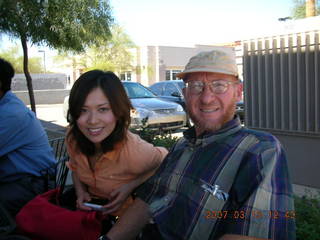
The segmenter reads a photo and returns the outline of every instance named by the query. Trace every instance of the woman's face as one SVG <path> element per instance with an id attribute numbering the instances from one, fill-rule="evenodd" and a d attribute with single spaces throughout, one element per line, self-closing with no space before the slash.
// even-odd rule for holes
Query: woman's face
<path id="1" fill-rule="evenodd" d="M 90 141 L 96 145 L 96 147 L 100 147 L 100 143 L 111 134 L 114 129 L 116 125 L 117 120 L 113 113 L 108 99 L 99 87 L 92 90 L 88 95 L 81 110 L 80 116 L 77 120 L 77 124 L 80 130 Z"/>

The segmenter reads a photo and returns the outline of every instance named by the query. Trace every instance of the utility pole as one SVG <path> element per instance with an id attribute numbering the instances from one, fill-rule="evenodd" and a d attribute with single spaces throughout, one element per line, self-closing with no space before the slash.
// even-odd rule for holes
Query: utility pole
<path id="1" fill-rule="evenodd" d="M 38 52 L 43 53 L 43 61 L 44 73 L 46 73 L 46 68 L 45 55 L 45 50 L 38 50 Z"/>
<path id="2" fill-rule="evenodd" d="M 316 16 L 316 3 L 315 5 L 316 0 L 306 0 L 306 17 L 311 17 Z"/>

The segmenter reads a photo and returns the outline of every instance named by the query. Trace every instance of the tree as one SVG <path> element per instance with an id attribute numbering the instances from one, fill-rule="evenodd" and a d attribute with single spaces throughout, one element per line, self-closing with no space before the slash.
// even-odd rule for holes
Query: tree
<path id="1" fill-rule="evenodd" d="M 79 55 L 69 54 L 65 52 L 60 52 L 56 59 L 68 60 L 72 62 L 67 66 L 72 66 L 75 72 L 75 68 L 77 68 L 86 71 L 94 69 L 99 69 L 107 71 L 111 71 L 119 73 L 132 68 L 132 55 L 130 51 L 135 45 L 128 35 L 125 32 L 123 28 L 116 24 L 111 27 L 112 38 L 107 41 L 101 39 L 98 45 L 94 45 L 88 48 L 83 54 Z"/>
<path id="2" fill-rule="evenodd" d="M 306 16 L 306 0 L 293 0 L 293 4 L 294 4 L 292 11 L 292 16 L 294 19 L 298 19 L 305 18 Z M 320 8 L 317 4 L 317 2 L 316 0 L 317 9 L 316 13 L 318 16 L 320 12 Z"/>
<path id="3" fill-rule="evenodd" d="M 28 67 L 28 43 L 39 45 L 44 45 L 52 48 L 79 52 L 83 51 L 89 45 L 98 44 L 103 40 L 107 40 L 111 37 L 110 28 L 113 21 L 108 0 L 14 0 L 6 1 L 0 0 L 0 31 L 12 37 L 19 38 L 23 49 L 24 60 L 23 66 L 29 92 L 31 108 L 35 112 L 36 110 L 31 78 Z"/>
<path id="4" fill-rule="evenodd" d="M 23 73 L 23 55 L 21 51 L 21 50 L 17 44 L 16 44 L 12 46 L 11 46 L 7 49 L 3 50 L 0 52 L 0 56 L 8 61 L 12 64 L 14 68 L 16 73 Z M 33 57 L 28 59 L 29 65 L 28 63 L 29 71 L 32 73 L 40 73 L 44 71 L 43 66 L 41 62 L 42 59 L 39 57 Z"/>
<path id="5" fill-rule="evenodd" d="M 118 25 L 114 25 L 111 29 L 112 33 L 112 38 L 107 42 L 102 42 L 98 46 L 94 46 L 88 50 L 85 54 L 91 61 L 90 67 L 85 70 L 97 68 L 99 69 L 112 71 L 120 73 L 131 68 L 132 60 L 132 55 L 129 50 L 135 47 L 135 45 L 130 38 L 125 32 L 122 27 Z"/>

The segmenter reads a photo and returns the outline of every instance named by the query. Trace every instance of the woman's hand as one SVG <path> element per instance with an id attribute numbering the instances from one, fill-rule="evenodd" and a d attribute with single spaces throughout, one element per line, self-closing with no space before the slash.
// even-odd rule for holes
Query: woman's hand
<path id="1" fill-rule="evenodd" d="M 103 214 L 109 214 L 118 210 L 126 200 L 137 185 L 135 181 L 135 180 L 123 185 L 117 189 L 113 190 L 110 194 L 110 196 L 111 198 L 109 203 L 103 206 L 107 210 L 103 211 Z"/>
<path id="2" fill-rule="evenodd" d="M 79 209 L 87 211 L 93 210 L 91 208 L 83 205 L 83 203 L 91 200 L 90 194 L 89 194 L 87 190 L 87 186 L 83 183 L 80 180 L 76 172 L 72 172 L 72 178 L 74 185 L 76 193 L 77 198 L 76 203 L 76 207 Z"/>
<path id="3" fill-rule="evenodd" d="M 91 208 L 83 205 L 85 202 L 91 201 L 91 198 L 89 193 L 87 192 L 82 192 L 81 194 L 77 194 L 77 198 L 76 205 L 78 209 L 88 211 L 92 210 Z"/>

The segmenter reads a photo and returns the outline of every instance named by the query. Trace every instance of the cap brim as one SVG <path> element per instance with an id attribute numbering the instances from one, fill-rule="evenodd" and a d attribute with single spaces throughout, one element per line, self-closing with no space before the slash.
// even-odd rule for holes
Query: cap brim
<path id="1" fill-rule="evenodd" d="M 235 76 L 237 77 L 238 75 L 239 74 L 228 71 L 224 71 L 220 69 L 210 69 L 204 68 L 201 68 L 197 69 L 192 69 L 181 72 L 175 75 L 179 78 L 184 80 L 185 76 L 190 73 L 203 72 L 215 73 L 219 73 Z"/>

